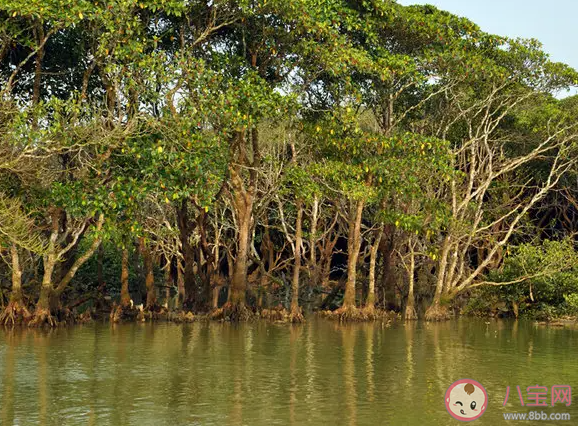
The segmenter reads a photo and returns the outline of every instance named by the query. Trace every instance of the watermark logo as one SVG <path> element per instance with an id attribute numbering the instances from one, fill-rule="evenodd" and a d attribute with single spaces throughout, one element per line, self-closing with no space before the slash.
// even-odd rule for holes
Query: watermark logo
<path id="1" fill-rule="evenodd" d="M 487 393 L 484 387 L 477 381 L 469 379 L 461 379 L 450 385 L 445 394 L 445 405 L 448 412 L 452 417 L 460 421 L 467 422 L 475 420 L 481 417 L 484 413 L 487 407 L 488 399 Z"/>

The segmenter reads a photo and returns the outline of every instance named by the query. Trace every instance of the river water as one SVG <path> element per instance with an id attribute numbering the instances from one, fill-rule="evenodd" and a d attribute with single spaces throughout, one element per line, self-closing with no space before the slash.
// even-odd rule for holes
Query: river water
<path id="1" fill-rule="evenodd" d="M 444 393 L 453 382 L 465 378 L 476 380 L 485 387 L 488 397 L 486 413 L 471 424 L 486 425 L 506 424 L 502 414 L 541 411 L 548 413 L 568 413 L 574 418 L 569 421 L 511 422 L 515 424 L 578 424 L 578 404 L 557 403 L 551 408 L 552 385 L 575 385 L 578 393 L 578 331 L 540 327 L 530 322 L 490 321 L 464 319 L 439 324 L 399 323 L 389 327 L 376 324 L 341 325 L 323 320 L 312 319 L 304 325 L 296 326 L 261 323 L 242 324 L 198 323 L 184 325 L 164 324 L 93 324 L 53 330 L 0 330 L 0 424 L 5 425 L 337 425 L 461 425 L 449 415 L 444 405 Z M 548 407 L 522 407 L 516 386 L 520 386 L 524 403 L 532 402 L 527 387 L 546 386 Z M 503 406 L 508 386 L 510 390 L 507 405 Z"/>

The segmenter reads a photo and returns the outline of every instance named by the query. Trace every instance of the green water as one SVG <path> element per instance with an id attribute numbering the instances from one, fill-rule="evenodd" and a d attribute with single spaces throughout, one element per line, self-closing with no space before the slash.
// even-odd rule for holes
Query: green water
<path id="1" fill-rule="evenodd" d="M 474 321 L 465 319 L 441 324 L 398 324 L 388 328 L 375 324 L 344 326 L 314 319 L 300 327 L 260 323 L 238 325 L 209 323 L 182 325 L 165 324 L 89 325 L 51 331 L 28 330 L 0 331 L 0 424 L 5 425 L 398 425 L 451 425 L 462 424 L 450 417 L 444 406 L 444 393 L 452 382 L 466 377 L 476 380 L 486 387 L 489 398 L 488 408 L 483 416 L 471 424 L 484 425 L 506 424 L 502 415 L 506 412 L 529 412 L 536 408 L 521 407 L 516 390 L 518 384 L 525 390 L 529 386 L 575 385 L 578 393 L 578 331 L 537 327 L 529 322 Z M 566 422 L 510 422 L 514 424 L 578 424 L 578 403 L 537 409 L 546 412 L 570 413 L 574 419 Z M 507 385 L 511 387 L 509 403 L 503 408 Z"/>

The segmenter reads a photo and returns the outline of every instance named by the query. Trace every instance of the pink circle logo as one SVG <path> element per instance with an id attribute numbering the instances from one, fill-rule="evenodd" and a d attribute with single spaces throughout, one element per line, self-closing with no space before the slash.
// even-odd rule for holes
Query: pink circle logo
<path id="1" fill-rule="evenodd" d="M 445 394 L 445 405 L 448 412 L 452 417 L 460 421 L 467 422 L 475 420 L 481 417 L 484 413 L 487 407 L 488 399 L 487 393 L 484 387 L 477 381 L 469 379 L 461 379 L 450 385 Z"/>

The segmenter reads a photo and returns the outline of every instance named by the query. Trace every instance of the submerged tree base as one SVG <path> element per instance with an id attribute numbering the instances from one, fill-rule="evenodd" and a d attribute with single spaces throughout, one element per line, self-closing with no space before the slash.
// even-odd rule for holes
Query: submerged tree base
<path id="1" fill-rule="evenodd" d="M 425 314 L 425 320 L 431 322 L 436 322 L 449 320 L 451 317 L 448 308 L 439 304 L 434 304 L 428 308 Z"/>
<path id="2" fill-rule="evenodd" d="M 194 315 L 191 311 L 181 311 L 177 312 L 169 312 L 168 315 L 167 320 L 170 321 L 177 323 L 191 323 L 198 320 L 199 316 L 198 315 Z"/>
<path id="3" fill-rule="evenodd" d="M 133 307 L 129 305 L 125 306 L 121 305 L 113 305 L 111 312 L 109 317 L 111 322 L 116 323 L 124 321 L 134 321 L 137 317 L 140 311 L 140 310 Z"/>
<path id="4" fill-rule="evenodd" d="M 296 310 L 292 310 L 289 314 L 287 320 L 288 322 L 292 323 L 297 324 L 305 322 L 305 319 L 303 315 L 302 310 L 301 308 L 297 308 Z"/>
<path id="5" fill-rule="evenodd" d="M 414 306 L 412 306 L 408 305 L 405 310 L 404 317 L 405 320 L 408 321 L 413 321 L 418 320 L 418 316 Z"/>
<path id="6" fill-rule="evenodd" d="M 278 306 L 278 307 L 270 309 L 264 309 L 259 313 L 259 317 L 268 321 L 283 323 L 301 323 L 306 322 L 301 309 L 289 311 L 282 306 Z"/>
<path id="7" fill-rule="evenodd" d="M 252 311 L 248 309 L 246 305 L 241 303 L 234 304 L 229 302 L 222 307 L 215 310 L 210 314 L 209 313 L 209 318 L 213 320 L 225 321 L 238 322 L 243 322 L 248 321 L 254 319 L 255 315 Z"/>
<path id="8" fill-rule="evenodd" d="M 29 327 L 44 327 L 42 326 L 55 327 L 59 324 L 57 317 L 53 316 L 49 309 L 37 308 L 35 311 L 31 320 L 28 324 Z"/>
<path id="9" fill-rule="evenodd" d="M 397 317 L 397 314 L 370 307 L 365 307 L 361 309 L 354 306 L 343 307 L 342 307 L 334 311 L 322 311 L 320 316 L 333 320 L 337 320 L 341 322 L 368 322 L 381 320 L 390 322 Z"/>
<path id="10" fill-rule="evenodd" d="M 0 316 L 0 324 L 6 326 L 13 326 L 18 325 L 25 324 L 30 320 L 32 316 L 28 309 L 20 303 L 16 301 L 11 301 L 6 307 Z"/>

